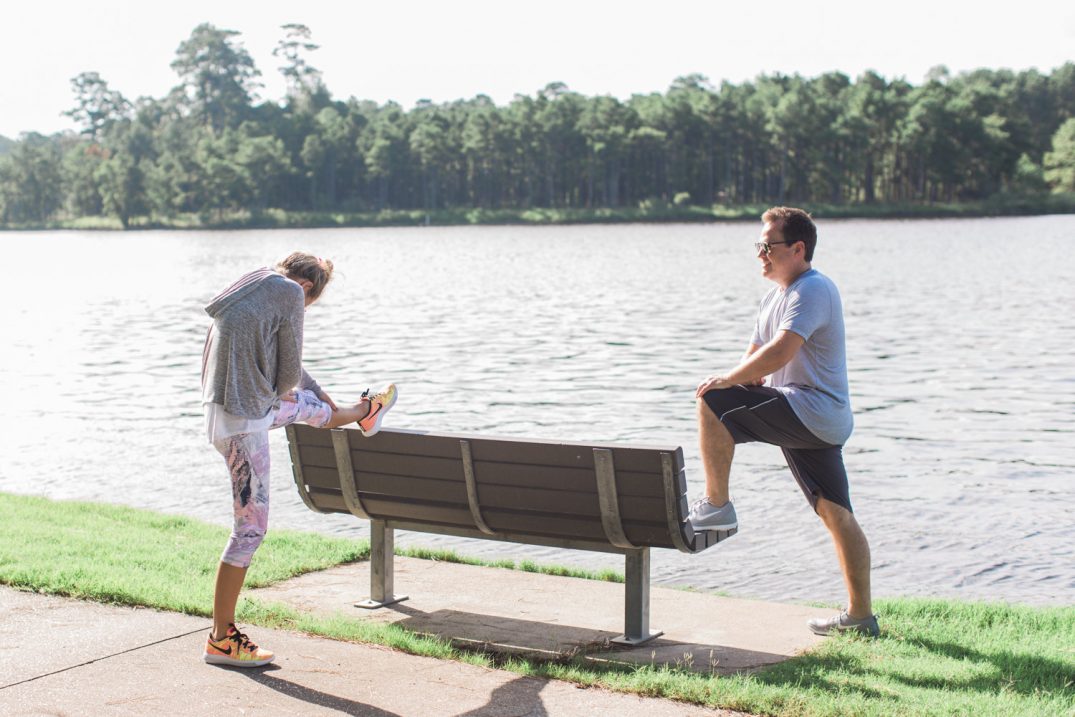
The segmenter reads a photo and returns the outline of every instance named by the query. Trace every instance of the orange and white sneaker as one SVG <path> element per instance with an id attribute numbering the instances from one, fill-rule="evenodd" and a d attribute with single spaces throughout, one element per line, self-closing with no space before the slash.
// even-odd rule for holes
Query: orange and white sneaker
<path id="1" fill-rule="evenodd" d="M 395 384 L 388 384 L 385 388 L 375 395 L 369 396 L 369 388 L 361 396 L 369 400 L 370 406 L 368 414 L 357 422 L 362 434 L 367 437 L 374 435 L 380 430 L 380 426 L 384 416 L 396 401 L 398 394 Z"/>
<path id="2" fill-rule="evenodd" d="M 265 665 L 273 661 L 275 657 L 273 652 L 260 648 L 255 644 L 233 624 L 229 624 L 226 636 L 220 640 L 213 640 L 211 631 L 207 641 L 203 658 L 206 663 L 242 667 L 256 667 Z"/>

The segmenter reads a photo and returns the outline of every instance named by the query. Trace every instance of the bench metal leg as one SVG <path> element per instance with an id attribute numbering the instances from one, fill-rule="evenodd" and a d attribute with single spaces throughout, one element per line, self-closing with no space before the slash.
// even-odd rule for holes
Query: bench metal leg
<path id="1" fill-rule="evenodd" d="M 625 587 L 625 634 L 611 640 L 614 643 L 634 646 L 645 643 L 663 634 L 663 631 L 651 631 L 649 623 L 650 573 L 650 552 L 648 547 L 626 552 Z"/>
<path id="2" fill-rule="evenodd" d="M 408 596 L 394 596 L 394 531 L 386 526 L 385 522 L 380 520 L 371 520 L 371 595 L 369 599 L 356 603 L 356 607 L 371 609 L 383 607 L 406 600 Z"/>

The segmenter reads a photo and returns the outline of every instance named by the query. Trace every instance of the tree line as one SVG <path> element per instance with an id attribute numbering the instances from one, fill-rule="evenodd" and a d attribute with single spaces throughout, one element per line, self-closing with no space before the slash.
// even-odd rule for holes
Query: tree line
<path id="1" fill-rule="evenodd" d="M 868 72 L 853 80 L 838 71 L 812 78 L 776 74 L 715 86 L 701 75 L 680 76 L 665 93 L 637 94 L 628 99 L 577 94 L 559 82 L 500 106 L 485 96 L 439 104 L 421 100 L 410 111 L 393 102 L 334 99 L 310 60 L 317 47 L 305 25 L 286 25 L 274 53 L 287 84 L 282 101 L 257 101 L 259 71 L 233 31 L 202 24 L 181 44 L 171 65 L 181 81 L 166 97 L 128 100 L 94 71 L 73 78 L 74 106 L 67 112 L 81 130 L 49 136 L 27 132 L 14 141 L 0 139 L 0 224 L 15 225 L 69 217 L 114 216 L 126 226 L 134 216 L 174 217 L 192 212 L 207 217 L 264 210 L 366 212 L 390 209 L 614 208 L 653 205 L 730 205 L 754 203 L 847 204 L 959 202 L 1015 193 L 1075 192 L 1075 64 L 1070 62 L 1048 73 L 983 69 L 954 76 L 938 66 L 918 85 Z"/>

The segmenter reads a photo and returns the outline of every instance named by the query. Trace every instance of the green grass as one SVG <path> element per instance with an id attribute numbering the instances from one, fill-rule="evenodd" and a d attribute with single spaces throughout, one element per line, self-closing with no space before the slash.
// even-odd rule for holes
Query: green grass
<path id="1" fill-rule="evenodd" d="M 264 229 L 287 228 L 490 225 L 550 225 L 598 223 L 756 221 L 770 204 L 709 205 L 681 205 L 649 200 L 635 207 L 591 208 L 474 209 L 468 208 L 425 210 L 389 210 L 362 212 L 292 211 L 271 208 L 258 212 L 241 210 L 207 214 L 183 214 L 169 217 L 153 216 L 132 217 L 130 229 Z M 810 202 L 798 203 L 819 219 L 844 218 L 924 218 L 1012 216 L 1075 213 L 1075 194 L 1016 195 L 999 194 L 987 199 L 963 202 L 844 204 Z M 122 226 L 117 218 L 109 216 L 63 218 L 27 224 L 0 224 L 0 230 L 39 230 L 46 229 L 119 230 Z"/>
<path id="2" fill-rule="evenodd" d="M 20 588 L 90 600 L 127 605 L 140 605 L 198 615 L 210 615 L 216 566 L 229 531 L 188 518 L 104 504 L 59 501 L 0 493 L 0 583 Z M 268 534 L 264 547 L 248 574 L 248 586 L 265 586 L 306 572 L 323 569 L 341 563 L 368 558 L 368 543 L 276 529 Z"/>
<path id="3" fill-rule="evenodd" d="M 1036 716 L 1075 715 L 1075 607 L 1043 608 L 921 599 L 890 599 L 877 602 L 884 631 L 877 641 L 847 635 L 826 640 L 818 649 L 756 674 L 725 677 L 690 672 L 682 665 L 630 667 L 594 665 L 568 656 L 553 660 L 521 659 L 461 649 L 441 639 L 411 633 L 402 628 L 343 615 L 328 617 L 302 613 L 291 607 L 244 597 L 240 604 L 240 620 L 250 624 L 296 630 L 333 639 L 382 644 L 405 652 L 508 670 L 518 673 L 766 715 L 857 716 L 917 715 Z M 0 493 L 0 583 L 19 588 L 117 604 L 146 606 L 204 616 L 209 614 L 214 570 L 228 531 L 193 520 L 110 505 L 58 501 Z M 249 585 L 264 586 L 305 572 L 369 557 L 366 542 L 278 530 L 270 532 L 249 574 Z M 453 552 L 415 548 L 398 552 L 418 558 L 609 579 L 623 577 L 503 561 L 490 563 L 459 556 Z"/>

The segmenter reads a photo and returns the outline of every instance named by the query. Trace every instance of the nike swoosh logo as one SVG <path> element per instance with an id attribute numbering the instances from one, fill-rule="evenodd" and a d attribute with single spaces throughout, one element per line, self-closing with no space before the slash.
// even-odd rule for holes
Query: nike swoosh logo
<path id="1" fill-rule="evenodd" d="M 226 655 L 230 655 L 232 651 L 232 647 L 230 646 L 226 649 L 224 649 L 214 644 L 215 649 L 216 649 Z"/>

